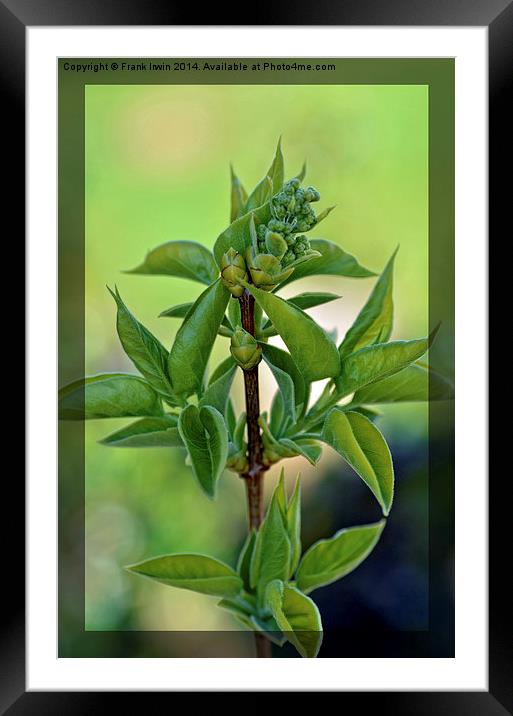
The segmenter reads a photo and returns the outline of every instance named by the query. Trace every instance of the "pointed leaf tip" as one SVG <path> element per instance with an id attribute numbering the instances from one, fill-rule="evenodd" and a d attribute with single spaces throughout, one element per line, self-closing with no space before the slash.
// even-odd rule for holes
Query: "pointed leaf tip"
<path id="1" fill-rule="evenodd" d="M 381 506 L 384 515 L 388 514 L 392 504 L 394 492 L 394 472 L 391 454 L 388 446 L 383 436 L 376 426 L 366 417 L 356 411 L 345 411 L 339 408 L 334 408 L 327 416 L 322 433 L 322 440 L 338 452 L 363 480 L 372 492 Z"/>

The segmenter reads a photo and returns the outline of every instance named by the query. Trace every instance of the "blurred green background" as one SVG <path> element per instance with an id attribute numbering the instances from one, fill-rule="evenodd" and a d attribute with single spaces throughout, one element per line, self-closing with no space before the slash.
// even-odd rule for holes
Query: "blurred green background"
<path id="1" fill-rule="evenodd" d="M 115 305 L 104 286 L 117 284 L 124 301 L 137 317 L 169 347 L 180 321 L 156 316 L 165 308 L 196 298 L 202 286 L 181 279 L 125 275 L 121 272 L 140 263 L 146 251 L 168 240 L 191 239 L 210 247 L 229 221 L 229 161 L 249 191 L 263 175 L 271 160 L 278 137 L 282 135 L 288 177 L 296 174 L 307 159 L 307 181 L 321 190 L 321 208 L 335 203 L 338 209 L 311 235 L 336 241 L 368 268 L 380 272 L 398 243 L 395 277 L 395 339 L 426 336 L 428 321 L 428 93 L 426 85 L 285 85 L 146 86 L 88 85 L 86 91 L 86 374 L 113 371 L 136 372 L 123 352 L 115 331 Z M 231 472 L 223 475 L 215 504 L 201 494 L 180 450 L 106 448 L 96 442 L 125 421 L 93 421 L 86 424 L 86 630 L 235 630 L 239 628 L 229 615 L 214 607 L 216 599 L 159 585 L 125 573 L 121 566 L 158 554 L 179 551 L 204 551 L 233 564 L 246 531 L 245 498 L 243 482 Z M 427 619 L 427 405 L 389 406 L 379 424 L 390 443 L 397 471 L 396 503 L 382 542 L 365 564 L 339 584 L 314 593 L 327 627 L 355 628 L 378 625 L 393 629 L 424 629 Z M 304 546 L 345 526 L 380 519 L 371 494 L 328 447 L 316 471 L 301 459 L 284 461 L 290 487 L 299 469 L 303 476 Z M 289 296 L 309 289 L 339 292 L 341 299 L 311 312 L 328 330 L 336 327 L 340 338 L 357 315 L 376 279 L 338 279 L 324 276 L 295 282 L 282 293 Z M 275 387 L 267 369 L 262 368 L 263 408 L 268 406 Z M 212 366 L 227 355 L 229 340 L 219 337 L 212 356 Z M 235 381 L 236 407 L 242 408 L 241 377 Z M 266 475 L 266 494 L 275 483 L 277 468 Z"/>

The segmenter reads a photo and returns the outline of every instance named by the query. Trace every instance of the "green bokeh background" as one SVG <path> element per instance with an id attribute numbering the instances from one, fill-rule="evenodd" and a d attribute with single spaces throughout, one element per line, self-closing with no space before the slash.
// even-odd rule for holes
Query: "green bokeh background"
<path id="1" fill-rule="evenodd" d="M 379 273 L 397 245 L 401 245 L 396 261 L 394 339 L 426 336 L 428 321 L 428 90 L 426 85 L 183 85 L 88 85 L 85 90 L 86 248 L 86 374 L 118 370 L 136 372 L 121 349 L 115 330 L 115 305 L 104 286 L 116 284 L 129 309 L 169 347 L 180 321 L 156 317 L 164 308 L 197 298 L 202 286 L 182 279 L 125 275 L 120 271 L 140 264 L 146 251 L 168 240 L 191 239 L 210 247 L 229 221 L 229 161 L 249 190 L 262 177 L 271 160 L 278 137 L 282 135 L 287 177 L 296 174 L 307 159 L 307 180 L 321 190 L 320 208 L 336 203 L 337 208 L 312 236 L 326 238 L 339 244 L 366 266 Z M 86 424 L 86 630 L 230 630 L 239 628 L 229 615 L 214 607 L 215 599 L 158 585 L 123 572 L 122 565 L 158 554 L 179 551 L 204 551 L 234 564 L 246 530 L 244 485 L 229 471 L 223 477 L 215 504 L 201 494 L 180 450 L 105 448 L 96 442 L 126 421 L 94 421 Z M 351 324 L 376 280 L 318 277 L 295 282 L 282 293 L 287 296 L 307 290 L 329 290 L 343 298 L 311 312 L 328 330 L 336 326 L 340 338 Z M 379 424 L 393 448 L 423 456 L 427 451 L 427 407 L 423 405 L 389 406 Z M 345 476 L 341 483 L 347 491 L 358 480 L 328 448 L 315 471 L 302 459 L 285 461 L 289 487 L 299 469 L 304 479 L 303 520 L 318 505 L 320 485 L 334 470 Z M 408 475 L 400 475 L 403 486 L 395 497 L 425 517 L 428 484 L 423 477 L 413 491 L 408 489 Z M 315 510 L 320 537 L 348 525 L 335 523 L 328 504 L 323 511 Z M 266 369 L 262 369 L 263 408 L 269 405 L 275 386 Z M 212 356 L 212 366 L 227 355 L 229 340 L 219 337 Z M 240 376 L 234 384 L 237 409 L 243 408 Z M 427 521 L 419 518 L 419 539 L 427 541 Z M 266 476 L 267 495 L 275 482 L 276 468 Z M 364 497 L 373 506 L 371 492 Z"/>

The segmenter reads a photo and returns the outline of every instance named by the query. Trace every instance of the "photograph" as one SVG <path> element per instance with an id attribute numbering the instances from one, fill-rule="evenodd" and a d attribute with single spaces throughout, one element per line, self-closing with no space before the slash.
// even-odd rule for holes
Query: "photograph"
<path id="1" fill-rule="evenodd" d="M 61 104 L 67 103 L 66 87 L 77 75 L 101 73 L 102 81 L 84 86 L 84 375 L 70 374 L 58 393 L 61 440 L 66 446 L 66 430 L 84 430 L 84 506 L 85 542 L 71 540 L 63 559 L 85 570 L 84 600 L 62 586 L 59 652 L 63 657 L 82 654 L 69 623 L 83 621 L 84 632 L 103 632 L 102 649 L 121 649 L 127 632 L 134 632 L 135 653 L 155 652 L 162 640 L 150 634 L 167 631 L 167 656 L 329 657 L 353 654 L 374 655 L 443 656 L 453 654 L 452 602 L 439 618 L 441 638 L 434 645 L 422 639 L 430 630 L 429 518 L 429 455 L 434 443 L 450 454 L 452 434 L 443 419 L 430 431 L 429 403 L 453 404 L 453 325 L 429 313 L 429 86 L 397 71 L 397 83 L 372 82 L 386 60 L 376 61 L 360 84 L 340 83 L 346 61 L 231 62 L 116 62 L 117 72 L 136 77 L 131 83 L 112 83 L 111 64 L 60 59 Z M 279 73 L 295 71 L 310 67 L 333 76 L 331 83 L 282 84 Z M 60 469 L 66 523 L 76 524 L 67 484 L 76 495 L 76 469 Z M 448 592 L 453 591 L 452 542 L 449 528 L 439 578 Z M 182 73 L 205 75 L 236 72 L 233 84 L 186 84 Z M 274 84 L 240 84 L 244 72 L 273 72 Z M 181 84 L 155 84 L 161 71 L 180 75 Z M 452 79 L 453 61 L 441 60 L 435 70 Z M 435 505 L 451 524 L 451 501 Z M 437 468 L 452 482 L 448 459 Z M 431 361 L 431 348 L 438 340 L 442 348 Z M 59 131 L 67 137 L 67 113 Z M 449 120 L 441 131 L 453 132 Z"/>
<path id="2" fill-rule="evenodd" d="M 0 70 L 7 151 L 4 205 L 17 220 L 6 247 L 25 246 L 25 450 L 24 476 L 8 475 L 2 537 L 9 566 L 0 634 L 0 716 L 100 714 L 118 708 L 151 712 L 170 707 L 174 694 L 335 693 L 346 710 L 377 709 L 383 715 L 513 716 L 511 601 L 503 582 L 509 560 L 509 515 L 503 473 L 489 467 L 497 432 L 489 429 L 489 249 L 507 235 L 511 146 L 509 88 L 513 63 L 513 0 L 459 3 L 349 1 L 333 6 L 273 6 L 247 24 L 218 6 L 200 9 L 161 0 L 73 0 L 0 0 Z M 13 355 L 19 345 L 8 332 L 6 345 Z"/>

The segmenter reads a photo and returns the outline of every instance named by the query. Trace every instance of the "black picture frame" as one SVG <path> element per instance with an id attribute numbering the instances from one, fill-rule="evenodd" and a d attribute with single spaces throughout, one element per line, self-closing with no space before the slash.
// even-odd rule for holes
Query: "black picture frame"
<path id="1" fill-rule="evenodd" d="M 347 0 L 336 4 L 323 0 L 314 4 L 294 6 L 294 25 L 426 26 L 487 26 L 489 34 L 489 106 L 490 236 L 497 241 L 510 206 L 510 183 L 500 179 L 508 174 L 512 160 L 511 119 L 507 109 L 513 70 L 513 2 L 509 0 L 447 0 L 443 3 L 421 0 Z M 4 97 L 2 117 L 12 156 L 9 166 L 9 179 L 4 190 L 5 204 L 11 216 L 16 217 L 16 241 L 22 244 L 22 223 L 25 215 L 23 189 L 25 178 L 25 48 L 26 28 L 38 26 L 115 25 L 192 25 L 198 9 L 160 0 L 0 0 L 0 72 Z M 340 693 L 341 707 L 346 708 L 356 699 L 359 707 L 379 707 L 381 712 L 399 714 L 477 714 L 488 715 L 513 714 L 513 649 L 508 627 L 511 620 L 511 595 L 504 583 L 503 545 L 508 543 L 508 505 L 499 477 L 489 482 L 489 690 L 485 692 L 464 692 Z M 25 543 L 24 516 L 25 492 L 22 474 L 12 472 L 10 480 L 8 519 L 0 520 L 3 544 L 11 546 L 8 587 L 3 590 L 4 603 L 0 641 L 0 713 L 18 714 L 89 714 L 120 706 L 119 699 L 125 699 L 128 694 L 107 692 L 25 692 L 25 569 L 21 557 Z M 265 15 L 257 13 L 248 24 L 290 25 L 290 3 L 266 4 Z M 224 13 L 217 4 L 202 10 L 202 25 L 232 24 L 237 13 Z M 151 711 L 156 707 L 156 699 L 170 699 L 167 694 L 151 693 L 151 707 L 146 693 L 129 693 L 129 709 Z"/>

